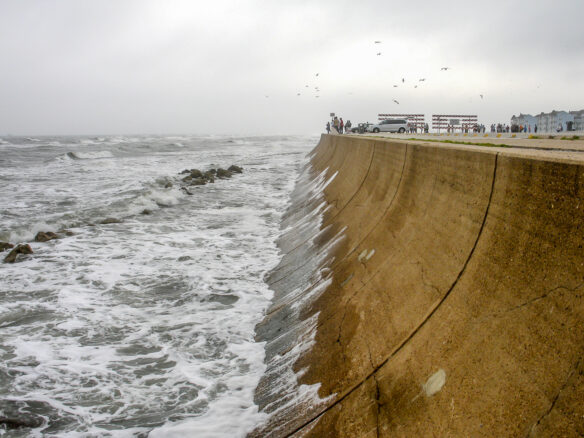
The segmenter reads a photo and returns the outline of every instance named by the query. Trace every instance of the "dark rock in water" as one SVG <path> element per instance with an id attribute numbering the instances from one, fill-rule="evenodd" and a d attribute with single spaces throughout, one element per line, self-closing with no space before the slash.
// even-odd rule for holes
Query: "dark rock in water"
<path id="1" fill-rule="evenodd" d="M 238 301 L 239 297 L 235 295 L 229 294 L 221 295 L 223 294 L 211 294 L 209 297 L 209 301 L 213 302 L 217 302 L 222 304 L 225 305 L 231 305 Z"/>
<path id="2" fill-rule="evenodd" d="M 194 178 L 201 178 L 203 177 L 203 173 L 200 170 L 196 169 L 191 169 L 190 174 L 191 177 Z"/>
<path id="3" fill-rule="evenodd" d="M 183 180 L 181 181 L 188 182 L 192 180 L 192 176 L 190 174 L 185 177 L 181 179 Z"/>
<path id="4" fill-rule="evenodd" d="M 65 230 L 60 230 L 56 233 L 60 234 L 64 234 L 66 236 L 72 236 L 76 234 L 72 232 L 72 231 L 64 229 Z"/>
<path id="5" fill-rule="evenodd" d="M 181 187 L 181 190 L 185 192 L 188 195 L 193 195 L 193 193 L 189 191 L 186 187 Z"/>
<path id="6" fill-rule="evenodd" d="M 16 260 L 18 255 L 21 254 L 32 254 L 33 252 L 31 247 L 27 244 L 20 244 L 10 251 L 10 253 L 4 258 L 4 262 L 9 263 L 14 263 Z"/>
<path id="7" fill-rule="evenodd" d="M 31 400 L 24 401 L 18 400 L 0 400 L 0 431 L 38 428 L 47 424 L 47 419 L 49 423 L 58 420 L 59 416 L 48 403 Z M 17 436 L 29 436 L 29 434 L 24 435 L 24 431 L 20 430 Z M 9 432 L 8 436 L 16 436 Z"/>
<path id="8" fill-rule="evenodd" d="M 8 249 L 10 249 L 14 247 L 14 245 L 10 243 L 6 242 L 0 242 L 0 252 L 2 252 Z"/>
<path id="9" fill-rule="evenodd" d="M 106 219 L 100 222 L 100 224 L 112 224 L 121 223 L 122 221 L 122 220 L 115 218 L 113 218 L 109 217 L 111 218 L 106 218 Z"/>
<path id="10" fill-rule="evenodd" d="M 181 262 L 190 260 L 193 259 L 189 256 L 182 256 L 178 258 L 177 261 Z"/>
<path id="11" fill-rule="evenodd" d="M 190 186 L 196 186 L 205 185 L 207 181 L 203 178 L 193 178 L 190 183 Z"/>
<path id="12" fill-rule="evenodd" d="M 203 176 L 209 183 L 214 183 L 215 179 L 215 173 L 208 171 L 204 173 Z"/>
<path id="13" fill-rule="evenodd" d="M 228 170 L 222 168 L 218 168 L 220 169 L 217 169 L 217 174 L 216 172 L 217 177 L 222 179 L 229 178 L 232 176 L 232 172 L 231 172 Z"/>
<path id="14" fill-rule="evenodd" d="M 173 186 L 174 185 L 170 182 L 167 182 L 164 186 L 164 188 L 172 188 Z"/>
<path id="15" fill-rule="evenodd" d="M 24 428 L 37 428 L 43 425 L 44 423 L 43 419 L 39 417 L 16 417 L 0 416 L 0 426 L 3 426 L 5 429 L 10 430 Z"/>
<path id="16" fill-rule="evenodd" d="M 180 174 L 190 174 L 191 170 L 187 169 L 184 170 L 179 173 Z"/>
<path id="17" fill-rule="evenodd" d="M 152 214 L 152 211 L 148 209 L 144 209 L 141 213 L 143 215 L 148 215 Z"/>
<path id="18" fill-rule="evenodd" d="M 217 169 L 213 168 L 210 169 L 206 172 L 208 172 L 214 175 L 217 173 Z"/>
<path id="19" fill-rule="evenodd" d="M 243 173 L 243 169 L 240 167 L 236 165 L 231 165 L 228 169 L 228 171 L 231 171 L 233 173 Z"/>
<path id="20" fill-rule="evenodd" d="M 35 237 L 35 241 L 40 242 L 46 242 L 51 240 L 58 239 L 59 237 L 56 233 L 52 232 L 44 232 L 40 232 L 39 231 Z"/>

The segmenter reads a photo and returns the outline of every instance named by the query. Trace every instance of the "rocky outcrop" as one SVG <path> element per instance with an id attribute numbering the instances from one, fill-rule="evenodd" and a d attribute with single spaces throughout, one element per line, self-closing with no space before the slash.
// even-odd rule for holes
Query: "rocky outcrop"
<path id="1" fill-rule="evenodd" d="M 195 168 L 191 169 L 186 169 L 180 172 L 179 175 L 186 175 L 180 179 L 181 183 L 181 190 L 188 195 L 194 194 L 186 187 L 197 186 L 203 186 L 209 183 L 214 183 L 216 178 L 221 179 L 231 178 L 236 173 L 242 173 L 243 169 L 239 166 L 235 165 L 231 165 L 228 169 L 220 168 L 213 168 L 203 171 Z"/>
<path id="2" fill-rule="evenodd" d="M 0 252 L 2 252 L 9 249 L 13 248 L 14 246 L 13 244 L 6 242 L 0 242 Z"/>
<path id="3" fill-rule="evenodd" d="M 13 248 L 8 255 L 4 258 L 4 262 L 7 263 L 14 263 L 17 259 L 18 255 L 22 254 L 26 255 L 28 254 L 32 254 L 33 252 L 32 248 L 27 244 L 20 244 Z"/>
<path id="4" fill-rule="evenodd" d="M 121 223 L 122 221 L 122 220 L 115 218 L 111 217 L 105 219 L 98 223 L 105 225 L 108 224 L 114 224 Z"/>
<path id="5" fill-rule="evenodd" d="M 58 239 L 59 237 L 56 233 L 48 231 L 46 232 L 42 232 L 42 231 L 37 233 L 34 240 L 37 242 L 46 242 L 51 240 Z"/>

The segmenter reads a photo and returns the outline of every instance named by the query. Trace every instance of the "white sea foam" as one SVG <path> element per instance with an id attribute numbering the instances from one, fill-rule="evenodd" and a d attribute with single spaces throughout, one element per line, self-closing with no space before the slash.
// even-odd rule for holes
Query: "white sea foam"
<path id="1" fill-rule="evenodd" d="M 15 376 L 0 381 L 0 402 L 23 402 L 47 421 L 43 427 L 25 432 L 30 436 L 56 436 L 71 437 L 104 436 L 125 437 L 148 432 L 153 436 L 243 436 L 265 418 L 253 401 L 254 389 L 265 368 L 263 344 L 254 342 L 254 331 L 273 295 L 263 280 L 264 274 L 277 264 L 280 256 L 275 242 L 279 234 L 279 224 L 303 156 L 315 140 L 299 139 L 283 141 L 247 140 L 245 147 L 231 144 L 225 149 L 196 138 L 183 137 L 181 152 L 159 152 L 157 146 L 178 142 L 164 137 L 147 140 L 102 138 L 96 145 L 85 142 L 83 153 L 96 159 L 79 159 L 73 164 L 46 160 L 72 151 L 70 143 L 45 145 L 32 155 L 8 157 L 29 166 L 8 170 L 9 182 L 0 188 L 0 203 L 12 208 L 0 211 L 8 240 L 30 241 L 38 231 L 55 231 L 72 224 L 74 235 L 44 243 L 30 243 L 35 253 L 3 266 L 0 300 L 0 376 Z M 186 167 L 208 168 L 212 163 L 243 165 L 245 173 L 195 189 L 191 197 L 178 189 L 179 171 Z M 123 222 L 100 226 L 100 218 L 117 217 Z M 99 149 L 107 141 L 109 156 Z M 151 215 L 138 214 L 145 209 L 153 210 Z M 167 181 L 174 182 L 173 187 L 164 188 Z"/>

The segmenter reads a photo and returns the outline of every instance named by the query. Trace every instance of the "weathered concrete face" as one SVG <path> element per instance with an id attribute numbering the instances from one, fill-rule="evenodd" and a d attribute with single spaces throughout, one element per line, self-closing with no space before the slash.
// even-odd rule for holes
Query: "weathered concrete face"
<path id="1" fill-rule="evenodd" d="M 294 199 L 288 216 L 290 229 L 281 242 L 286 255 L 268 279 L 275 292 L 274 305 L 258 329 L 258 339 L 266 342 L 268 369 L 255 394 L 259 407 L 272 414 L 268 423 L 251 436 L 349 436 L 576 436 L 584 434 L 584 168 L 584 164 L 514 156 L 503 152 L 467 150 L 436 145 L 324 135 L 313 154 L 302 185 L 312 181 L 315 190 Z M 318 227 L 309 228 L 300 219 L 318 209 Z"/>

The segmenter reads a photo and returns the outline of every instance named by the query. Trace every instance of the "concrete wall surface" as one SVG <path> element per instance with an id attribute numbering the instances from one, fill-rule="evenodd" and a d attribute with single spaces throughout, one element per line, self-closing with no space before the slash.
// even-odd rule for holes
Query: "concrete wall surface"
<path id="1" fill-rule="evenodd" d="M 584 436 L 584 161 L 553 159 L 538 154 L 518 156 L 509 151 L 389 139 L 323 135 L 298 183 L 283 225 L 287 228 L 280 243 L 284 256 L 267 280 L 275 293 L 272 307 L 257 329 L 257 339 L 266 343 L 267 370 L 256 391 L 256 403 L 271 417 L 249 436 L 282 437 L 547 436 Z"/>

